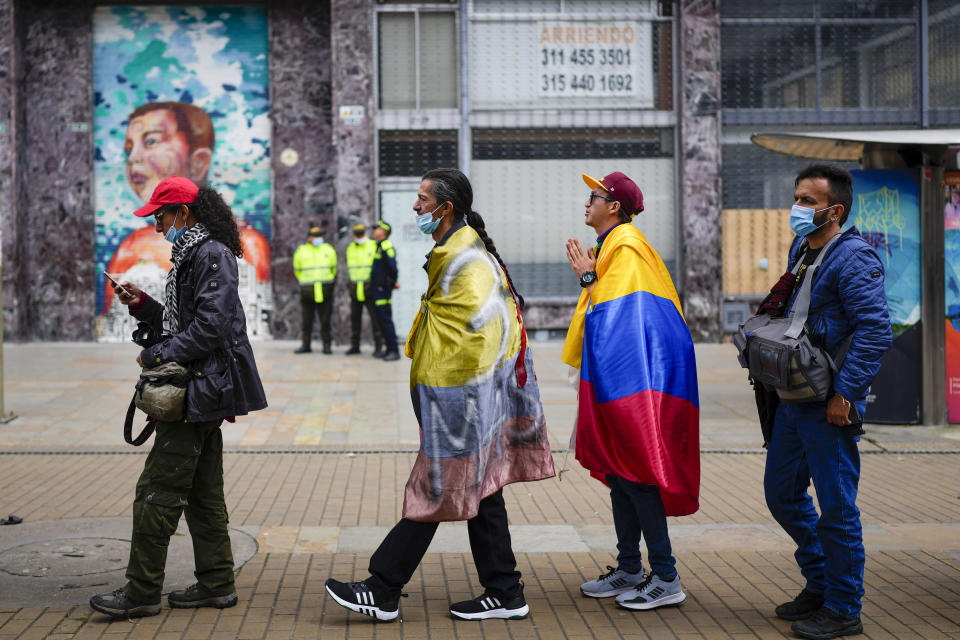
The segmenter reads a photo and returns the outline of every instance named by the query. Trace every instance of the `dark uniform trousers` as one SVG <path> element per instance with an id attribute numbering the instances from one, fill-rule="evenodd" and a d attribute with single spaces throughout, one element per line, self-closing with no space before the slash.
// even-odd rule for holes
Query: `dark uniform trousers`
<path id="1" fill-rule="evenodd" d="M 310 348 L 313 328 L 314 316 L 319 316 L 322 343 L 325 347 L 332 344 L 331 321 L 333 306 L 334 282 L 322 283 L 323 302 L 315 302 L 314 284 L 299 287 L 302 316 L 302 345 Z"/>
<path id="2" fill-rule="evenodd" d="M 516 569 L 516 561 L 512 548 L 507 516 L 502 489 L 480 501 L 477 516 L 467 521 L 468 533 L 471 549 L 481 585 L 493 593 L 505 598 L 511 597 L 518 591 L 521 574 Z M 404 585 L 410 580 L 430 545 L 438 526 L 439 522 L 422 522 L 402 518 L 389 533 L 372 556 L 369 563 L 370 574 L 392 595 L 399 593 Z"/>
<path id="3" fill-rule="evenodd" d="M 362 312 L 365 307 L 370 317 L 375 348 L 379 350 L 383 344 L 383 338 L 376 317 L 375 307 L 372 289 L 368 282 L 364 284 L 364 301 L 359 301 L 356 294 L 357 282 L 349 282 L 351 297 L 351 346 L 358 349 L 360 345 L 362 322 Z"/>
<path id="4" fill-rule="evenodd" d="M 387 287 L 379 285 L 372 285 L 370 288 L 372 297 L 374 298 L 375 318 L 384 342 L 386 352 L 398 352 L 397 336 L 392 318 L 392 287 L 388 289 Z"/>
<path id="5" fill-rule="evenodd" d="M 175 533 L 180 517 L 184 512 L 193 543 L 196 577 L 202 589 L 214 595 L 227 595 L 234 592 L 234 561 L 227 527 L 228 519 L 224 498 L 221 420 L 204 422 L 157 422 L 155 440 L 137 484 L 133 512 L 133 527 L 130 555 L 126 573 L 127 582 L 124 591 L 128 597 L 139 602 L 156 603 L 160 601 L 164 579 L 165 564 L 170 537 Z"/>

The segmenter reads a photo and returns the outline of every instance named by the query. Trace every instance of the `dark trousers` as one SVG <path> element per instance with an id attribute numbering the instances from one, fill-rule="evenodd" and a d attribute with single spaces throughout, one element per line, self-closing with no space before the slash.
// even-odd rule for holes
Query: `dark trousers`
<path id="1" fill-rule="evenodd" d="M 645 539 L 651 570 L 664 580 L 672 580 L 677 574 L 669 536 L 664 508 L 659 490 L 656 486 L 638 483 L 607 473 L 605 479 L 610 488 L 613 517 L 618 541 L 618 568 L 633 573 L 642 570 L 642 557 L 639 547 L 641 538 Z"/>
<path id="2" fill-rule="evenodd" d="M 322 342 L 324 346 L 328 346 L 332 343 L 331 320 L 333 306 L 334 282 L 322 283 L 323 302 L 319 303 L 315 302 L 314 285 L 300 286 L 300 299 L 302 316 L 302 345 L 310 348 L 312 335 L 314 316 L 319 316 Z"/>
<path id="3" fill-rule="evenodd" d="M 365 307 L 370 317 L 375 348 L 379 350 L 383 344 L 383 338 L 376 320 L 374 300 L 369 284 L 364 285 L 365 289 L 365 300 L 360 302 L 357 298 L 357 283 L 351 281 L 350 285 L 351 297 L 351 346 L 355 348 L 359 348 L 361 335 L 362 323 L 362 312 Z"/>
<path id="4" fill-rule="evenodd" d="M 381 285 L 374 285 L 370 288 L 374 301 L 375 315 L 376 321 L 384 342 L 386 351 L 389 352 L 397 352 L 398 350 L 396 331 L 392 319 L 392 304 L 391 299 L 392 291 L 392 287 L 388 288 Z"/>
<path id="5" fill-rule="evenodd" d="M 860 473 L 859 440 L 853 428 L 836 426 L 827 421 L 824 403 L 778 405 L 773 431 L 766 458 L 764 485 L 766 501 L 772 515 L 797 544 L 795 557 L 810 592 L 823 594 L 826 607 L 845 617 L 859 617 L 862 605 L 865 557 L 860 512 L 856 503 Z M 819 515 L 808 490 L 812 479 L 816 491 Z"/>
<path id="6" fill-rule="evenodd" d="M 170 537 L 175 533 L 181 514 L 185 514 L 193 543 L 196 577 L 203 590 L 215 595 L 227 595 L 234 592 L 234 563 L 227 526 L 228 520 L 223 491 L 222 438 L 220 427 L 222 420 L 205 422 L 157 422 L 154 444 L 148 456 L 137 484 L 133 510 L 133 527 L 129 560 L 126 573 L 128 581 L 124 589 L 129 598 L 140 602 L 155 603 L 160 601 L 164 578 L 165 564 Z"/>
<path id="7" fill-rule="evenodd" d="M 501 489 L 495 493 L 480 501 L 477 516 L 467 521 L 468 532 L 471 549 L 481 585 L 488 591 L 502 598 L 509 598 L 517 592 L 521 575 L 516 569 L 516 562 L 512 547 L 506 511 Z M 438 527 L 439 522 L 418 522 L 402 518 L 388 534 L 370 559 L 369 568 L 370 574 L 385 587 L 391 595 L 398 593 L 411 578 L 427 550 Z"/>

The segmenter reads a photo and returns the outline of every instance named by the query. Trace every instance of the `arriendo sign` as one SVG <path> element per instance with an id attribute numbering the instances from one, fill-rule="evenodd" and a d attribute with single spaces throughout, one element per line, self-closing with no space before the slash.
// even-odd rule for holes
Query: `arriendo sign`
<path id="1" fill-rule="evenodd" d="M 538 44 L 632 44 L 636 39 L 636 31 L 634 26 L 630 25 L 623 26 L 608 24 L 584 25 L 550 25 L 541 23 Z"/>

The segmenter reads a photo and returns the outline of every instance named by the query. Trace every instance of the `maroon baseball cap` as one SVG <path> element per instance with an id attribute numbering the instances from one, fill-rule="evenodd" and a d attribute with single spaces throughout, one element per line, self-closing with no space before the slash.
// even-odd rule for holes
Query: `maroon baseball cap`
<path id="1" fill-rule="evenodd" d="M 171 177 L 163 180 L 156 186 L 148 203 L 135 211 L 134 215 L 141 217 L 149 216 L 162 206 L 170 204 L 188 204 L 194 202 L 199 191 L 198 186 L 189 179 L 182 177 Z"/>
<path id="2" fill-rule="evenodd" d="M 599 187 L 607 191 L 616 201 L 620 202 L 622 210 L 632 216 L 644 210 L 642 192 L 632 179 L 621 172 L 612 172 L 601 180 L 597 180 L 586 174 L 582 174 L 583 181 L 592 189 Z"/>

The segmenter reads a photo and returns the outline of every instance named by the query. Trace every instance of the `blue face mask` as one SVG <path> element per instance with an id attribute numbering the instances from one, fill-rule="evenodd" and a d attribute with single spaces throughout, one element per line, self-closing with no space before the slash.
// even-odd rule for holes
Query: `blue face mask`
<path id="1" fill-rule="evenodd" d="M 444 205 L 437 206 L 437 208 L 430 212 L 420 214 L 416 216 L 417 225 L 424 234 L 432 234 L 437 228 L 443 216 L 435 220 L 432 219 L 432 215 Z"/>
<path id="2" fill-rule="evenodd" d="M 323 238 L 321 237 L 316 237 L 311 240 L 311 241 L 314 246 L 321 246 L 324 242 Z"/>
<path id="3" fill-rule="evenodd" d="M 829 218 L 819 225 L 814 225 L 814 219 L 816 214 L 834 207 L 838 205 L 832 205 L 819 210 L 794 204 L 791 209 L 790 216 L 790 224 L 792 229 L 796 235 L 803 237 L 807 236 L 815 232 L 830 222 Z"/>
<path id="4" fill-rule="evenodd" d="M 179 210 L 175 217 L 174 223 L 168 230 L 165 235 L 166 240 L 171 243 L 175 243 L 179 238 L 183 236 L 187 229 L 186 223 L 182 228 L 178 229 L 175 226 L 177 220 L 179 216 Z"/>

